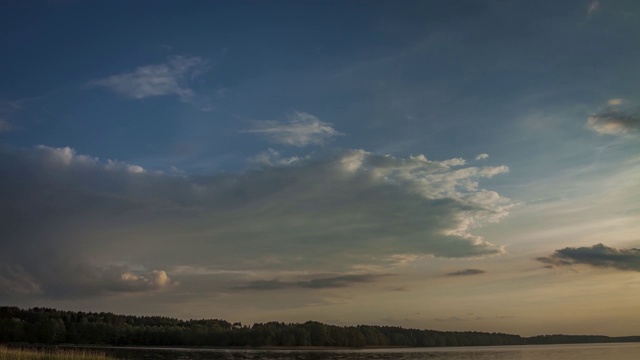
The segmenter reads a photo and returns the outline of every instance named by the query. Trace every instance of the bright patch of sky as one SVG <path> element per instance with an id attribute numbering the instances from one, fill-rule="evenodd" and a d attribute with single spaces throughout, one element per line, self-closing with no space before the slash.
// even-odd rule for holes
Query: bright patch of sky
<path id="1" fill-rule="evenodd" d="M 0 268 L 0 303 L 199 318 L 208 317 L 246 322 L 316 320 L 339 324 L 383 324 L 425 328 L 516 332 L 520 334 L 597 331 L 614 335 L 638 334 L 637 311 L 640 234 L 640 46 L 640 3 L 634 0 L 556 1 L 347 1 L 94 2 L 6 2 L 0 5 Z"/>

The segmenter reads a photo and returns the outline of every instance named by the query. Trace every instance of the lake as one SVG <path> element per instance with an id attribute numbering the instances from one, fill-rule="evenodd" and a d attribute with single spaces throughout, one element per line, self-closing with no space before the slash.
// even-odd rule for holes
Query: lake
<path id="1" fill-rule="evenodd" d="M 424 359 L 437 360 L 567 360 L 635 360 L 640 359 L 640 343 L 620 343 L 618 344 L 579 344 L 559 345 L 468 347 L 444 348 L 410 348 L 346 350 L 268 350 L 246 349 L 199 349 L 177 348 L 170 349 L 150 348 L 108 348 L 100 349 L 119 359 L 142 360 L 223 360 L 327 360 L 331 359 L 388 360 L 420 360 Z"/>

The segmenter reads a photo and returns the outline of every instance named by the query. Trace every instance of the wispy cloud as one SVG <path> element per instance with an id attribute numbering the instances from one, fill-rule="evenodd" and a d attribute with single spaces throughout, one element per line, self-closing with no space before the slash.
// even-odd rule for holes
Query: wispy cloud
<path id="1" fill-rule="evenodd" d="M 476 275 L 486 273 L 486 271 L 478 269 L 467 269 L 458 271 L 452 272 L 450 272 L 444 275 L 451 276 L 463 276 Z"/>
<path id="2" fill-rule="evenodd" d="M 501 316 L 496 316 L 488 317 L 480 316 L 470 313 L 463 316 L 452 316 L 444 318 L 435 318 L 434 321 L 445 322 L 453 322 L 472 321 L 491 320 L 498 319 L 496 320 L 509 319 L 514 317 L 509 315 Z"/>
<path id="3" fill-rule="evenodd" d="M 167 63 L 149 65 L 138 67 L 134 71 L 110 76 L 106 78 L 90 81 L 87 85 L 104 87 L 116 93 L 129 98 L 140 99 L 157 96 L 174 95 L 179 96 L 182 101 L 186 102 L 191 100 L 194 96 L 194 92 L 190 86 L 191 81 L 200 76 L 210 68 L 207 60 L 201 57 L 195 57 L 173 56 Z"/>
<path id="4" fill-rule="evenodd" d="M 260 134 L 267 138 L 270 142 L 280 144 L 301 147 L 309 145 L 320 145 L 342 134 L 336 131 L 331 123 L 324 122 L 315 116 L 304 112 L 296 111 L 289 116 L 287 121 L 252 121 L 252 127 L 244 132 Z"/>
<path id="5" fill-rule="evenodd" d="M 8 132 L 12 130 L 13 130 L 13 126 L 7 121 L 3 119 L 0 118 L 0 133 Z"/>
<path id="6" fill-rule="evenodd" d="M 452 317 L 442 318 L 434 318 L 435 321 L 444 322 L 456 322 L 465 321 L 465 319 L 455 316 L 450 316 Z"/>
<path id="7" fill-rule="evenodd" d="M 617 99 L 612 99 L 608 100 L 608 105 L 613 106 L 617 106 L 622 104 L 623 100 L 621 99 L 615 98 Z"/>
<path id="8" fill-rule="evenodd" d="M 487 159 L 489 158 L 489 154 L 485 153 L 480 153 L 482 154 L 478 154 L 475 158 L 475 160 L 482 160 Z"/>
<path id="9" fill-rule="evenodd" d="M 265 167 L 278 166 L 287 166 L 295 163 L 301 160 L 302 158 L 297 156 L 287 157 L 283 157 L 280 152 L 270 148 L 268 150 L 260 153 L 248 159 L 248 162 L 253 165 L 261 166 Z"/>
<path id="10" fill-rule="evenodd" d="M 589 18 L 593 16 L 596 12 L 600 10 L 601 6 L 600 2 L 598 0 L 594 0 L 590 2 L 587 8 L 587 18 Z"/>
<path id="11" fill-rule="evenodd" d="M 590 247 L 569 247 L 555 251 L 555 253 L 547 257 L 539 257 L 537 260 L 547 265 L 547 267 L 568 266 L 578 264 L 584 264 L 601 268 L 613 268 L 621 270 L 640 271 L 640 249 L 636 248 L 624 249 L 618 249 L 606 246 L 602 244 L 598 244 Z"/>
<path id="12" fill-rule="evenodd" d="M 3 99 L 0 99 L 0 133 L 4 133 L 12 131 L 16 128 L 11 120 L 14 114 L 18 112 L 22 109 L 21 101 L 22 102 L 26 100 L 24 99 L 16 101 L 12 101 Z"/>

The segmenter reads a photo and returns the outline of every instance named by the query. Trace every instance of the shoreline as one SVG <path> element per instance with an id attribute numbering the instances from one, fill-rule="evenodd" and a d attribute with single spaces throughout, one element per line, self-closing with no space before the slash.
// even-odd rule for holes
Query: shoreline
<path id="1" fill-rule="evenodd" d="M 248 351 L 349 351 L 372 350 L 391 350 L 414 349 L 426 350 L 461 349 L 496 348 L 531 347 L 560 346 L 598 346 L 607 345 L 640 344 L 640 340 L 635 342 L 605 342 L 583 343 L 566 343 L 550 344 L 484 345 L 456 346 L 410 347 L 412 346 L 376 346 L 354 347 L 316 346 L 261 346 L 257 347 L 237 346 L 213 347 L 159 346 L 133 345 L 119 346 L 115 345 L 79 344 L 36 344 L 14 343 L 4 343 L 0 345 L 13 347 L 54 348 L 58 348 L 101 349 L 149 350 L 190 351 L 235 351 L 239 350 Z"/>

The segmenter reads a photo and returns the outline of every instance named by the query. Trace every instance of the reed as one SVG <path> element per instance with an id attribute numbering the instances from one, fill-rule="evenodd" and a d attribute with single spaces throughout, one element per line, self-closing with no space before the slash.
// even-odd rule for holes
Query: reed
<path id="1" fill-rule="evenodd" d="M 109 357 L 104 353 L 92 350 L 84 349 L 41 349 L 9 348 L 4 346 L 0 346 L 0 360 L 113 360 L 113 358 Z"/>

